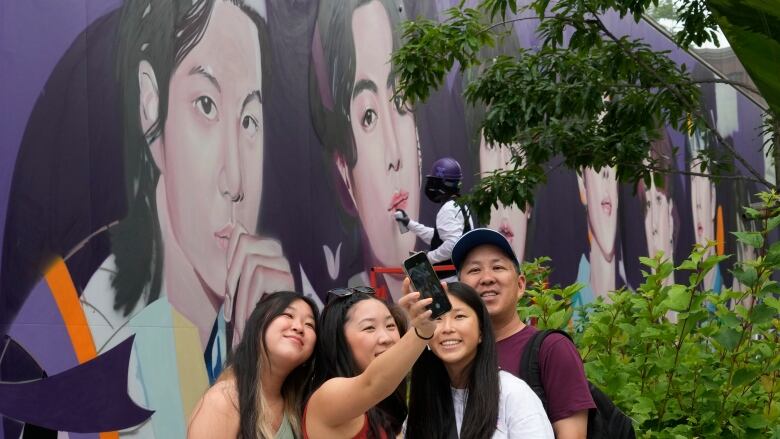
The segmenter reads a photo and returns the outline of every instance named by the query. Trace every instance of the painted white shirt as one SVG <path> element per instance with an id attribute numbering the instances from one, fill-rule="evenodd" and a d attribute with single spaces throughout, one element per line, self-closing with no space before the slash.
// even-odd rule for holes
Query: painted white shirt
<path id="1" fill-rule="evenodd" d="M 500 388 L 499 409 L 497 426 L 492 439 L 554 439 L 554 432 L 545 412 L 542 403 L 533 391 L 525 382 L 505 371 L 499 371 Z M 459 389 L 451 388 L 458 434 L 460 434 L 466 403 L 468 397 L 466 389 Z"/>

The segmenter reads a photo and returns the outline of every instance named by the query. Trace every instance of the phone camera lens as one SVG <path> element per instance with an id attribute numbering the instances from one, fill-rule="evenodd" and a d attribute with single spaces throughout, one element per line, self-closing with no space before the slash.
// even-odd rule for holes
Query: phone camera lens
<path id="1" fill-rule="evenodd" d="M 437 308 L 437 309 L 441 307 L 441 305 L 439 303 L 435 303 L 435 308 Z"/>

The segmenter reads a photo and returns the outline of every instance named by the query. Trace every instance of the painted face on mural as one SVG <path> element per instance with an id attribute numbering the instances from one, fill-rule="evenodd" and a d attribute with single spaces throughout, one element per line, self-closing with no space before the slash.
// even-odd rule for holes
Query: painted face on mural
<path id="1" fill-rule="evenodd" d="M 582 182 L 590 232 L 592 236 L 591 247 L 595 243 L 607 261 L 612 261 L 615 251 L 615 242 L 617 227 L 617 214 L 618 204 L 617 183 L 615 169 L 610 167 L 604 167 L 598 173 L 592 168 L 585 168 L 582 172 Z"/>
<path id="2" fill-rule="evenodd" d="M 349 176 L 349 184 L 362 224 L 375 257 L 380 264 L 388 266 L 397 266 L 414 247 L 415 237 L 412 233 L 400 234 L 397 224 L 388 212 L 403 208 L 413 219 L 418 217 L 420 180 L 417 136 L 415 121 L 411 112 L 398 99 L 392 99 L 393 88 L 390 59 L 392 51 L 392 35 L 389 16 L 380 2 L 374 1 L 356 9 L 351 17 L 356 59 L 354 85 L 350 110 L 350 121 L 357 154 L 357 161 Z"/>
<path id="3" fill-rule="evenodd" d="M 491 214 L 488 228 L 498 231 L 508 240 L 519 261 L 523 261 L 526 240 L 529 215 L 525 212 L 515 206 L 507 207 L 502 205 L 497 208 L 491 208 Z M 486 142 L 481 134 L 479 151 L 480 169 L 480 174 L 484 176 L 492 171 L 504 169 L 511 167 L 511 147 L 497 147 Z"/>
<path id="4" fill-rule="evenodd" d="M 161 144 L 161 179 L 173 234 L 184 254 L 204 283 L 213 291 L 221 293 L 225 290 L 227 248 L 230 236 L 237 222 L 251 232 L 256 229 L 262 189 L 263 147 L 263 108 L 261 91 L 261 58 L 257 27 L 240 9 L 227 2 L 217 1 L 214 6 L 208 27 L 199 43 L 183 60 L 171 77 L 167 119 Z"/>
<path id="5" fill-rule="evenodd" d="M 659 251 L 663 251 L 665 259 L 673 257 L 673 240 L 674 227 L 672 207 L 672 202 L 667 196 L 665 192 L 657 187 L 654 180 L 651 179 L 651 183 L 645 192 L 645 218 L 644 222 L 649 256 L 655 256 Z"/>
<path id="6" fill-rule="evenodd" d="M 697 176 L 690 176 L 692 212 L 695 238 L 696 243 L 704 245 L 710 240 L 715 239 L 714 227 L 715 211 L 716 207 L 715 192 L 714 186 L 708 178 Z"/>

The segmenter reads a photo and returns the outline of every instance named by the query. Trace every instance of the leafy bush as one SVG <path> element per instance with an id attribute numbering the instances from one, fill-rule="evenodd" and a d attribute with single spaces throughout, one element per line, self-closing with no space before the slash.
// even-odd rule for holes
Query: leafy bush
<path id="1" fill-rule="evenodd" d="M 773 192 L 759 194 L 764 206 L 759 209 L 745 208 L 745 215 L 760 224 L 759 231 L 733 233 L 741 243 L 755 249 L 756 259 L 736 262 L 732 271 L 743 291 L 725 290 L 718 294 L 703 288 L 704 275 L 729 256 L 708 256 L 710 247 L 695 246 L 689 258 L 676 267 L 661 254 L 653 258 L 642 258 L 644 283 L 635 291 L 623 289 L 610 294 L 611 303 L 600 299 L 580 310 L 573 334 L 584 361 L 588 378 L 603 390 L 634 420 L 638 436 L 645 438 L 736 437 L 780 437 L 780 296 L 780 284 L 771 277 L 780 267 L 780 242 L 768 243 L 768 234 L 780 224 L 780 195 Z M 572 315 L 571 299 L 581 287 L 549 288 L 546 284 L 548 259 L 541 259 L 525 265 L 529 286 L 525 300 L 518 307 L 521 317 L 535 319 L 538 327 L 567 329 Z M 663 281 L 675 271 L 688 273 L 688 284 L 666 285 Z"/>

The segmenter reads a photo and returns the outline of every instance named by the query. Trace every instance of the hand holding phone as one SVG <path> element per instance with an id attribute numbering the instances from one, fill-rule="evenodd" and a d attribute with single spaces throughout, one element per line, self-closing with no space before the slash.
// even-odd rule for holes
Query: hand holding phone
<path id="1" fill-rule="evenodd" d="M 435 319 L 450 311 L 452 307 L 438 277 L 424 252 L 418 252 L 405 260 L 403 264 L 404 269 L 407 275 L 410 279 L 415 290 L 420 292 L 421 298 L 432 298 L 433 302 L 427 308 L 432 311 L 431 319 Z"/>

